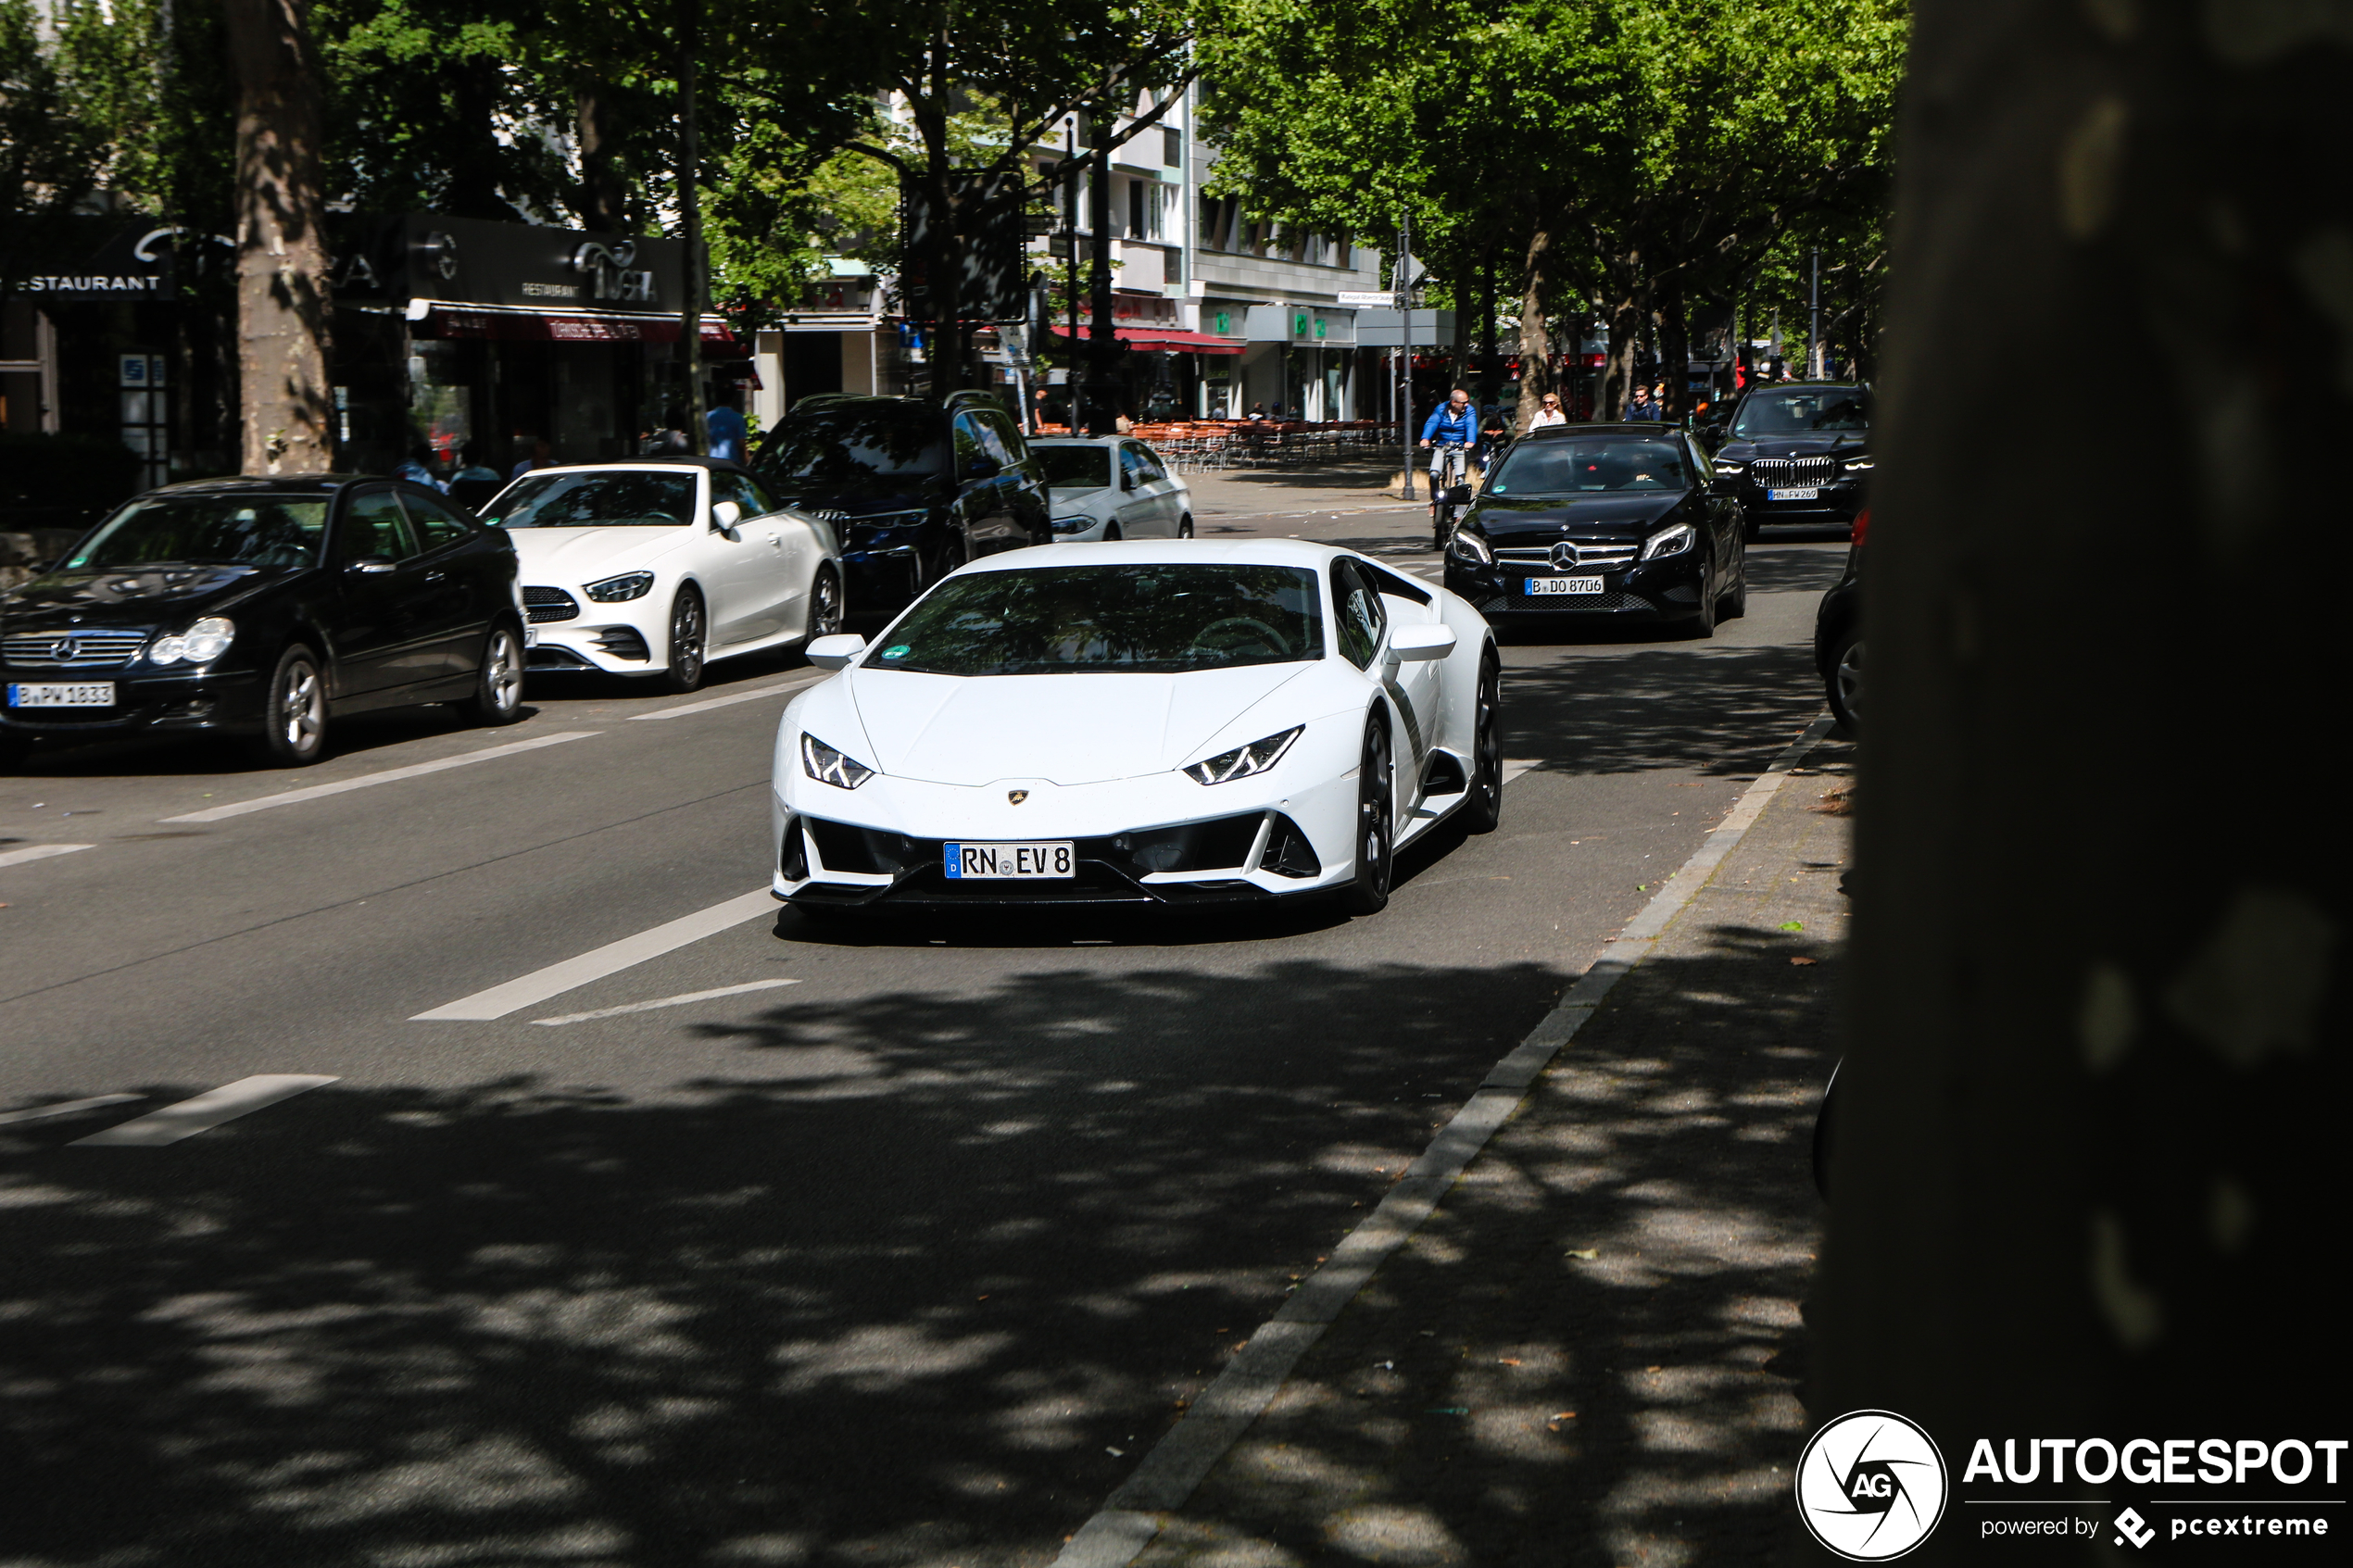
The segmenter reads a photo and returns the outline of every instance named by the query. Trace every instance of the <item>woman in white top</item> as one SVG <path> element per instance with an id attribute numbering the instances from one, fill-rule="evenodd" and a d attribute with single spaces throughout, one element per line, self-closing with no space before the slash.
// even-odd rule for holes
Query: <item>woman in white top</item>
<path id="1" fill-rule="evenodd" d="M 1567 423 L 1566 415 L 1561 411 L 1559 396 L 1554 394 L 1547 394 L 1542 396 L 1541 409 L 1531 418 L 1530 430 Z"/>

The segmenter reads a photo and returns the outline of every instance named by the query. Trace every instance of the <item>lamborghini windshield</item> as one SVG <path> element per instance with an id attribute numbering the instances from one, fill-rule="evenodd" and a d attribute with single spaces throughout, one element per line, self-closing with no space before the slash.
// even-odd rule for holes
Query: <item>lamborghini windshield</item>
<path id="1" fill-rule="evenodd" d="M 1303 568 L 1207 563 L 1075 566 L 988 571 L 950 578 L 925 597 L 862 661 L 864 668 L 970 676 L 1088 672 L 1174 672 L 1316 659 L 1323 655 L 1317 573 Z"/>

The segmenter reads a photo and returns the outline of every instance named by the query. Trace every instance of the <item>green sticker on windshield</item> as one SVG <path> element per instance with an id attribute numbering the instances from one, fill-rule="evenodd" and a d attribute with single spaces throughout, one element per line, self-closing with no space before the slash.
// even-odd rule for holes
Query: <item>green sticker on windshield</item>
<path id="1" fill-rule="evenodd" d="M 1488 486 L 1493 493 L 1499 495 L 1507 493 L 1508 486 L 1499 483 Z"/>
<path id="2" fill-rule="evenodd" d="M 881 657 L 887 659 L 894 659 L 905 657 L 911 650 L 911 645 L 896 645 L 884 650 Z"/>

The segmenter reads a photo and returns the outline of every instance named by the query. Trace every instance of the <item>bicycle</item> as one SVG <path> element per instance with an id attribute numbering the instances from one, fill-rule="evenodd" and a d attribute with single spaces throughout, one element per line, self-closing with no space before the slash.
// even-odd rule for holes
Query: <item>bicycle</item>
<path id="1" fill-rule="evenodd" d="M 1467 483 L 1468 448 L 1463 442 L 1446 441 L 1438 444 L 1431 472 L 1434 548 L 1442 552 L 1450 540 L 1463 507 L 1450 499 L 1454 489 Z"/>

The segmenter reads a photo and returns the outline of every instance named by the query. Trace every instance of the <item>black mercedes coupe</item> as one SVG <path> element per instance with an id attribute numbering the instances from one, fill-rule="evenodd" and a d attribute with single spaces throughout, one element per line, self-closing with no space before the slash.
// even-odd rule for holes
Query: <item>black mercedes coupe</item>
<path id="1" fill-rule="evenodd" d="M 300 766 L 321 757 L 330 717 L 407 704 L 456 701 L 479 723 L 506 724 L 520 717 L 525 636 L 512 542 L 424 486 L 394 481 L 330 475 L 224 479 L 170 485 L 130 499 L 31 580 L 0 597 L 0 755 L 22 751 L 31 741 L 154 732 L 253 735 L 267 762 Z"/>
<path id="2" fill-rule="evenodd" d="M 1718 620 L 1739 618 L 1745 610 L 1745 557 L 1736 504 L 1710 484 L 1708 459 L 1684 433 L 1655 423 L 1561 425 L 1531 431 L 1494 467 L 1445 549 L 1445 584 L 1497 624 L 1523 617 L 1571 615 L 1634 623 L 1675 623 L 1699 637 L 1711 635 Z"/>
<path id="3" fill-rule="evenodd" d="M 1719 490 L 1741 505 L 1747 539 L 1755 541 L 1767 524 L 1848 525 L 1864 505 L 1873 460 L 1869 445 L 1872 396 L 1867 388 L 1851 384 L 1800 383 L 1757 386 L 1743 394 L 1731 411 L 1714 453 L 1712 470 Z"/>

